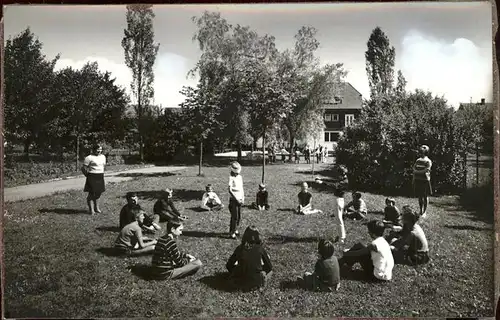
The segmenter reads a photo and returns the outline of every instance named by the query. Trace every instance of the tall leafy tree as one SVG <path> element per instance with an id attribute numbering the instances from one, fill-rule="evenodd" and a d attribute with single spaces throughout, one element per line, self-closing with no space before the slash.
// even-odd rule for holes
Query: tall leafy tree
<path id="1" fill-rule="evenodd" d="M 151 5 L 145 4 L 134 4 L 132 5 L 127 5 L 127 14 L 126 12 L 127 27 L 124 31 L 124 37 L 122 41 L 125 57 L 125 62 L 132 72 L 133 79 L 131 83 L 131 89 L 137 105 L 137 111 L 140 153 L 141 160 L 144 160 L 142 120 L 144 106 L 148 106 L 154 95 L 154 87 L 153 89 L 154 77 L 153 68 L 160 45 L 154 42 L 153 20 L 155 16 Z"/>
<path id="2" fill-rule="evenodd" d="M 369 82 L 371 99 L 379 97 L 383 95 L 391 94 L 394 86 L 395 48 L 390 45 L 390 41 L 386 34 L 382 31 L 380 27 L 376 27 L 372 32 L 367 43 L 367 51 L 365 52 L 366 70 Z"/>
<path id="3" fill-rule="evenodd" d="M 12 39 L 7 39 L 5 47 L 4 73 L 5 85 L 5 120 L 6 136 L 9 141 L 24 143 L 25 156 L 29 156 L 30 146 L 35 142 L 40 142 L 39 136 L 52 116 L 56 116 L 51 110 L 51 95 L 54 76 L 54 67 L 59 58 L 59 54 L 53 60 L 48 60 L 42 52 L 42 44 L 28 28 Z"/>
<path id="4" fill-rule="evenodd" d="M 79 71 L 69 67 L 58 71 L 54 85 L 54 92 L 57 93 L 58 99 L 54 101 L 54 109 L 60 115 L 51 124 L 55 129 L 51 137 L 57 144 L 65 146 L 73 146 L 76 154 L 76 168 L 79 168 L 80 147 L 88 144 L 97 140 L 109 142 L 122 138 L 124 133 L 121 129 L 122 121 L 129 99 L 124 89 L 116 85 L 109 72 L 103 73 L 99 71 L 97 62 L 85 64 Z"/>

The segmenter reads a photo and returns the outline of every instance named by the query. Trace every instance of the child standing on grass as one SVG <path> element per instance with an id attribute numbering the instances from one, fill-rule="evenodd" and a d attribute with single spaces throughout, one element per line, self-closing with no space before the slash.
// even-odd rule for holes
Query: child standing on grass
<path id="1" fill-rule="evenodd" d="M 418 265 L 427 263 L 430 259 L 428 254 L 429 248 L 427 240 L 424 231 L 418 223 L 419 218 L 419 214 L 413 210 L 410 206 L 404 206 L 402 210 L 403 212 L 403 230 L 399 239 L 392 243 L 392 247 L 397 263 L 406 263 L 412 265 Z"/>
<path id="2" fill-rule="evenodd" d="M 375 280 L 390 281 L 392 278 L 392 270 L 394 266 L 394 260 L 389 243 L 385 239 L 383 236 L 385 229 L 385 224 L 381 221 L 371 220 L 367 225 L 369 234 L 373 240 L 368 246 L 366 246 L 360 243 L 355 244 L 352 248 L 344 252 L 343 257 L 339 259 L 339 267 L 347 266 L 350 269 L 356 262 L 360 263 L 368 278 Z"/>
<path id="3" fill-rule="evenodd" d="M 230 197 L 229 204 L 229 210 L 231 215 L 230 224 L 230 228 L 229 233 L 232 239 L 236 239 L 236 237 L 239 233 L 238 229 L 241 219 L 241 208 L 244 203 L 244 199 L 243 180 L 241 174 L 241 166 L 238 162 L 234 161 L 230 166 L 230 174 L 228 188 Z"/>
<path id="4" fill-rule="evenodd" d="M 301 190 L 298 195 L 299 206 L 297 207 L 296 212 L 298 214 L 307 215 L 317 213 L 322 213 L 322 211 L 318 209 L 313 209 L 312 206 L 312 195 L 308 190 L 308 186 L 307 182 L 303 182 L 301 188 Z"/>
<path id="5" fill-rule="evenodd" d="M 208 184 L 206 187 L 206 191 L 203 195 L 202 198 L 201 209 L 203 209 L 209 211 L 218 211 L 225 207 L 224 206 L 218 196 L 213 190 L 212 184 Z"/>
<path id="6" fill-rule="evenodd" d="M 256 209 L 260 211 L 267 210 L 269 210 L 270 207 L 268 203 L 268 192 L 266 188 L 265 184 L 261 183 L 260 185 L 259 183 L 259 190 L 256 194 L 256 202 L 252 204 L 252 208 Z"/>
<path id="7" fill-rule="evenodd" d="M 132 209 L 135 208 L 142 210 L 141 206 L 138 203 L 138 195 L 134 192 L 129 192 L 126 194 L 127 204 L 123 206 L 120 212 L 120 216 L 119 220 L 120 224 L 120 230 L 128 224 L 136 220 L 135 219 Z M 142 224 L 143 229 L 150 231 L 159 230 L 162 228 L 159 225 L 159 216 L 155 214 L 149 215 L 145 214 L 143 225 Z"/>
<path id="8" fill-rule="evenodd" d="M 141 226 L 144 220 L 144 211 L 138 208 L 134 208 L 131 210 L 134 215 L 135 221 L 128 224 L 121 230 L 119 235 L 115 242 L 115 249 L 120 253 L 127 256 L 134 255 L 142 254 L 146 253 L 151 252 L 155 249 L 156 240 L 150 239 L 142 236 L 142 230 Z"/>
<path id="9" fill-rule="evenodd" d="M 318 252 L 319 258 L 315 265 L 314 273 L 306 272 L 303 277 L 298 278 L 299 283 L 306 289 L 316 291 L 325 291 L 330 292 L 338 290 L 340 285 L 340 273 L 338 260 L 334 255 L 334 244 L 331 240 L 321 239 L 318 244 Z"/>
<path id="10" fill-rule="evenodd" d="M 173 219 L 185 220 L 188 218 L 182 214 L 178 211 L 173 202 L 173 190 L 169 188 L 164 190 L 164 195 L 159 199 L 155 202 L 153 209 L 154 214 L 159 216 L 161 222 L 169 221 Z"/>
<path id="11" fill-rule="evenodd" d="M 182 278 L 196 273 L 202 266 L 202 262 L 190 254 L 182 253 L 179 251 L 176 240 L 182 234 L 183 226 L 182 222 L 177 219 L 172 219 L 167 222 L 167 233 L 159 239 L 154 251 L 152 259 L 152 273 L 156 279 L 169 279 L 173 280 Z"/>
<path id="12" fill-rule="evenodd" d="M 430 178 L 431 169 L 432 165 L 432 161 L 428 158 L 429 148 L 427 145 L 422 145 L 419 150 L 419 157 L 416 161 L 413 168 L 413 184 L 415 193 L 418 198 L 420 210 L 420 216 L 424 218 L 426 217 L 427 208 L 428 204 L 428 197 L 432 194 L 432 190 Z"/>
<path id="13" fill-rule="evenodd" d="M 268 254 L 262 245 L 262 243 L 258 229 L 254 226 L 250 226 L 245 231 L 243 235 L 241 244 L 236 249 L 227 262 L 226 267 L 230 274 L 230 278 L 231 284 L 238 288 L 245 290 L 250 290 L 265 286 L 272 273 L 272 265 Z"/>
<path id="14" fill-rule="evenodd" d="M 353 192 L 352 195 L 352 201 L 348 203 L 348 204 L 345 208 L 346 213 L 345 216 L 354 220 L 359 220 L 366 219 L 367 211 L 366 203 L 365 202 L 362 198 L 362 194 L 358 192 Z"/>

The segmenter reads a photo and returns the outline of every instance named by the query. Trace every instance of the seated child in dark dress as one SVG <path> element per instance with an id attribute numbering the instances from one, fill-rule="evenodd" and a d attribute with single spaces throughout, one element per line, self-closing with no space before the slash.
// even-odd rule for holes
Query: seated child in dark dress
<path id="1" fill-rule="evenodd" d="M 236 249 L 227 262 L 226 267 L 230 274 L 230 280 L 232 285 L 237 288 L 244 290 L 250 290 L 265 286 L 266 283 L 272 273 L 272 265 L 268 254 L 262 245 L 259 232 L 255 226 L 250 226 L 245 231 L 243 235 L 241 244 Z"/>
<path id="2" fill-rule="evenodd" d="M 338 261 L 334 255 L 334 245 L 332 241 L 324 239 L 321 239 L 318 244 L 318 252 L 319 258 L 315 265 L 314 273 L 306 272 L 303 277 L 298 278 L 300 284 L 307 290 L 320 291 L 327 291 L 329 292 L 338 290 L 340 285 L 340 274 Z"/>
<path id="3" fill-rule="evenodd" d="M 127 204 L 123 206 L 120 212 L 119 222 L 120 224 L 120 230 L 128 224 L 136 220 L 135 219 L 132 209 L 135 208 L 142 210 L 141 206 L 138 203 L 138 195 L 134 192 L 129 192 L 126 194 Z M 142 227 L 145 231 L 149 231 L 160 230 L 161 228 L 158 223 L 159 223 L 159 216 L 154 214 L 149 215 L 145 214 L 144 221 Z"/>
<path id="4" fill-rule="evenodd" d="M 402 208 L 403 214 L 403 230 L 401 231 L 400 238 L 392 243 L 391 247 L 397 263 L 403 264 L 416 265 L 424 264 L 430 261 L 429 254 L 429 246 L 424 231 L 418 223 L 420 216 L 421 215 L 409 206 L 405 206 Z"/>
<path id="5" fill-rule="evenodd" d="M 256 194 L 256 202 L 252 204 L 252 208 L 256 209 L 260 211 L 265 210 L 269 210 L 270 207 L 268 203 L 268 192 L 266 188 L 265 184 L 261 183 L 260 185 L 259 183 L 259 190 Z"/>
<path id="6" fill-rule="evenodd" d="M 395 239 L 399 238 L 402 227 L 403 226 L 402 217 L 398 209 L 395 204 L 395 200 L 392 198 L 386 198 L 385 202 L 386 206 L 384 210 L 384 217 L 383 222 L 386 228 L 390 228 L 389 234 L 384 238 L 390 243 Z"/>
<path id="7" fill-rule="evenodd" d="M 173 195 L 173 190 L 168 188 L 164 190 L 164 195 L 159 199 L 155 202 L 153 209 L 154 214 L 159 215 L 161 222 L 169 221 L 173 219 L 178 219 L 182 221 L 187 219 L 187 217 L 182 215 L 175 206 L 172 199 Z"/>

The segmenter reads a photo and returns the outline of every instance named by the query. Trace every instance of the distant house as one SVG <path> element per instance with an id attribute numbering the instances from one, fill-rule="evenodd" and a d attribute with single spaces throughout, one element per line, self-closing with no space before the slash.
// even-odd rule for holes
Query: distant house
<path id="1" fill-rule="evenodd" d="M 325 128 L 322 137 L 323 139 L 318 143 L 324 146 L 327 146 L 329 150 L 332 150 L 344 128 L 352 124 L 359 116 L 362 109 L 362 94 L 357 90 L 348 82 L 344 82 L 340 91 L 324 102 L 324 116 Z"/>
<path id="2" fill-rule="evenodd" d="M 459 108 L 461 107 L 474 106 L 478 106 L 478 105 L 491 107 L 494 105 L 491 103 L 487 103 L 485 102 L 485 98 L 482 98 L 480 102 L 472 103 L 473 102 L 465 103 L 461 103 L 459 104 Z"/>

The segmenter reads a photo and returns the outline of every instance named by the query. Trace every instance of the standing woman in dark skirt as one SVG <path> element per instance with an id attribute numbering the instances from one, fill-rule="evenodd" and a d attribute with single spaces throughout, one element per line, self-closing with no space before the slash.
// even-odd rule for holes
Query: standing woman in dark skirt
<path id="1" fill-rule="evenodd" d="M 99 210 L 98 200 L 103 192 L 105 191 L 104 172 L 104 168 L 106 164 L 106 157 L 102 153 L 102 145 L 95 145 L 93 148 L 93 154 L 88 155 L 85 159 L 82 167 L 82 171 L 86 178 L 86 182 L 84 188 L 84 192 L 88 192 L 87 201 L 88 206 L 90 214 L 101 213 L 100 208 Z"/>

